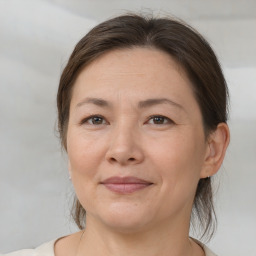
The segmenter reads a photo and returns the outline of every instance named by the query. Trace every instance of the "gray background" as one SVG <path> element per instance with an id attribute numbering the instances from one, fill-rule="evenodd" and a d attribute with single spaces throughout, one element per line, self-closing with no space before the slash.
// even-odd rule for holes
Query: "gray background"
<path id="1" fill-rule="evenodd" d="M 215 50 L 221 62 L 230 88 L 231 100 L 230 126 L 231 132 L 231 143 L 223 166 L 220 173 L 216 178 L 216 187 L 218 191 L 216 195 L 217 212 L 219 219 L 218 232 L 209 244 L 217 254 L 229 256 L 256 256 L 256 105 L 256 0 L 241 1 L 237 0 L 211 1 L 199 0 L 133 1 L 101 0 L 95 1 L 77 0 L 73 1 L 63 0 L 50 1 L 36 0 L 0 0 L 0 204 L 0 253 L 23 248 L 31 248 L 50 240 L 77 230 L 70 220 L 69 212 L 73 191 L 68 179 L 65 153 L 61 152 L 56 131 L 56 114 L 55 99 L 59 76 L 75 43 L 91 28 L 100 21 L 129 10 L 148 12 L 149 7 L 156 14 L 170 13 L 183 19 L 199 30 L 209 41 Z"/>

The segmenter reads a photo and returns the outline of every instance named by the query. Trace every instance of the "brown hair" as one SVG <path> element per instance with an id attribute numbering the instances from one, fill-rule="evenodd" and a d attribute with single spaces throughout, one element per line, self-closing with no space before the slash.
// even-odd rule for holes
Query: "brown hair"
<path id="1" fill-rule="evenodd" d="M 79 41 L 71 55 L 66 66 L 61 75 L 57 97 L 58 115 L 58 126 L 62 144 L 66 150 L 66 137 L 72 88 L 76 78 L 83 68 L 103 54 L 112 50 L 136 47 L 152 47 L 163 51 L 175 59 L 178 64 L 183 68 L 193 85 L 194 93 L 202 114 L 206 139 L 210 132 L 214 131 L 219 123 L 227 121 L 228 103 L 228 91 L 224 77 L 219 63 L 213 51 L 205 39 L 195 30 L 183 22 L 170 18 L 157 18 L 137 15 L 135 14 L 126 14 L 106 21 L 96 26 L 86 35 Z M 211 178 L 206 178 L 199 181 L 194 201 L 192 213 L 192 222 L 197 218 L 202 229 L 202 237 L 207 234 L 211 236 L 215 230 L 216 216 L 214 211 Z M 85 228 L 85 211 L 76 197 L 74 200 L 73 218 L 80 229 Z"/>

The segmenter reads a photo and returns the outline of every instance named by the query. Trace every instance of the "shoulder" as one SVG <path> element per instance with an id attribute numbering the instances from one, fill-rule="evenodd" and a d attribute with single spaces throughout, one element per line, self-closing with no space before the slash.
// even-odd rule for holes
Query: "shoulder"
<path id="1" fill-rule="evenodd" d="M 34 249 L 26 249 L 20 250 L 5 254 L 0 254 L 0 256 L 54 256 L 54 246 L 55 242 L 59 239 L 55 240 L 53 240 L 49 242 L 45 243 Z"/>
<path id="2" fill-rule="evenodd" d="M 203 248 L 205 252 L 205 256 L 218 256 L 210 250 L 206 245 L 203 245 Z"/>
<path id="3" fill-rule="evenodd" d="M 205 253 L 205 256 L 218 256 L 209 249 L 211 248 L 209 248 L 204 244 L 198 240 L 197 240 L 193 238 L 194 242 L 195 240 L 197 244 L 198 243 L 203 249 Z"/>
<path id="4" fill-rule="evenodd" d="M 45 243 L 41 245 L 34 249 L 26 249 L 20 250 L 5 254 L 0 254 L 0 256 L 56 256 L 60 255 L 69 256 L 73 256 L 73 254 L 77 246 L 82 233 L 82 231 L 79 231 L 79 232 L 69 235 L 61 237 Z"/>

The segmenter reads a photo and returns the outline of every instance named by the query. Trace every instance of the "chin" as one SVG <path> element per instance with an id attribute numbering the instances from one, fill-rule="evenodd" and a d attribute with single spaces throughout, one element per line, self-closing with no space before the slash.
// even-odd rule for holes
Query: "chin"
<path id="1" fill-rule="evenodd" d="M 113 231 L 123 234 L 132 234 L 137 233 L 145 229 L 147 225 L 146 224 L 145 222 L 129 220 L 124 222 L 123 218 L 120 218 L 120 221 L 111 222 L 109 221 L 105 223 L 106 226 Z"/>
<path id="2" fill-rule="evenodd" d="M 104 213 L 100 216 L 98 216 L 105 225 L 114 230 L 121 233 L 132 233 L 140 231 L 143 227 L 147 226 L 147 223 L 149 223 L 150 216 L 149 215 L 149 211 L 144 210 L 139 207 L 133 207 L 129 206 L 125 207 L 124 206 L 120 207 L 120 204 L 118 207 L 116 206 L 104 211 Z"/>

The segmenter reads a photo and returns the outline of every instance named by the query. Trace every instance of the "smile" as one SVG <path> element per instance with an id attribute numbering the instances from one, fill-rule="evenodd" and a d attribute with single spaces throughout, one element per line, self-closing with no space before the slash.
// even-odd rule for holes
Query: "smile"
<path id="1" fill-rule="evenodd" d="M 146 188 L 153 184 L 151 182 L 134 177 L 120 177 L 114 176 L 116 177 L 111 177 L 107 179 L 100 183 L 102 184 L 110 191 L 122 194 L 129 194 Z"/>

